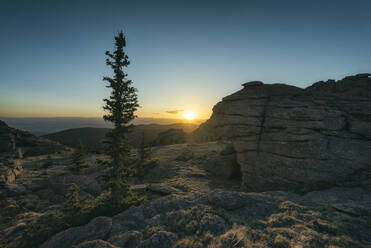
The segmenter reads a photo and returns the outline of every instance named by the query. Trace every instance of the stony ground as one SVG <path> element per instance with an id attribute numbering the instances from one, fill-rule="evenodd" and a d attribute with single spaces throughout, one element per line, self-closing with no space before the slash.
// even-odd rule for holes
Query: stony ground
<path id="1" fill-rule="evenodd" d="M 335 188 L 312 192 L 302 195 L 286 192 L 245 193 L 240 190 L 240 178 L 229 179 L 233 173 L 225 169 L 225 175 L 219 171 L 220 164 L 233 167 L 228 143 L 209 142 L 200 144 L 183 144 L 152 148 L 151 154 L 156 165 L 142 178 L 133 177 L 128 179 L 134 191 L 147 195 L 148 201 L 143 205 L 131 208 L 113 217 L 97 217 L 86 225 L 68 229 L 51 237 L 42 247 L 196 247 L 371 247 L 371 193 L 359 188 Z M 47 156 L 38 156 L 26 158 L 24 162 L 24 172 L 7 191 L 7 197 L 3 197 L 1 201 L 0 225 L 1 231 L 0 239 L 12 241 L 22 237 L 22 229 L 31 221 L 50 209 L 57 208 L 65 200 L 64 196 L 70 183 L 75 182 L 81 187 L 83 193 L 97 194 L 102 191 L 99 182 L 101 171 L 97 162 L 105 158 L 100 155 L 89 155 L 86 162 L 92 166 L 81 175 L 71 175 L 67 168 L 71 163 L 70 153 L 52 155 L 53 165 L 48 168 L 37 168 L 46 161 Z"/>
<path id="2" fill-rule="evenodd" d="M 370 247 L 370 193 L 359 189 L 353 189 L 335 188 L 327 191 L 313 193 L 303 196 L 283 192 L 245 193 L 232 191 L 216 190 L 188 195 L 172 194 L 146 203 L 139 207 L 133 207 L 124 212 L 113 217 L 97 217 L 85 226 L 71 228 L 54 236 L 43 244 L 42 248 L 51 247 L 103 247 L 270 247 Z M 323 204 L 325 199 L 330 200 Z M 340 203 L 342 207 L 336 205 Z"/>
<path id="3" fill-rule="evenodd" d="M 240 190 L 240 179 L 236 178 L 229 180 L 224 176 L 216 176 L 217 171 L 209 169 L 210 163 L 214 162 L 214 158 L 224 161 L 229 159 L 228 156 L 219 155 L 228 148 L 228 143 L 209 142 L 201 144 L 187 144 L 171 145 L 164 147 L 156 147 L 151 150 L 152 158 L 158 163 L 155 167 L 149 171 L 147 175 L 135 182 L 148 185 L 151 189 L 155 186 L 160 186 L 173 189 L 177 194 L 197 193 L 214 189 L 219 189 Z M 225 161 L 228 163 L 233 163 L 233 161 Z"/>

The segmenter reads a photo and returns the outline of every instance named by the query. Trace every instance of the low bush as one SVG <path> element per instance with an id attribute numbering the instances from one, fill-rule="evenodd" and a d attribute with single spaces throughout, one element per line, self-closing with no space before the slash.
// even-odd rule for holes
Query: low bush
<path id="1" fill-rule="evenodd" d="M 48 156 L 46 160 L 42 165 L 42 168 L 46 169 L 47 168 L 51 167 L 53 165 L 53 161 L 51 157 L 52 156 Z"/>
<path id="2" fill-rule="evenodd" d="M 34 167 L 34 170 L 40 170 L 42 166 L 40 162 L 37 162 Z"/>
<path id="3" fill-rule="evenodd" d="M 20 244 L 19 248 L 30 248 L 37 247 L 53 235 L 70 227 L 83 225 L 87 223 L 92 219 L 99 216 L 112 216 L 121 212 L 133 205 L 138 205 L 144 201 L 144 199 L 131 192 L 122 198 L 121 206 L 117 208 L 113 208 L 111 193 L 107 191 L 95 198 L 90 195 L 81 198 L 79 193 L 80 189 L 76 184 L 72 184 L 66 200 L 62 207 L 58 210 L 53 211 L 49 211 L 27 226 L 22 244 Z"/>
<path id="4" fill-rule="evenodd" d="M 135 176 L 142 177 L 147 174 L 148 174 L 149 171 L 157 165 L 157 161 L 153 160 L 139 160 L 134 164 L 132 169 L 134 177 Z"/>

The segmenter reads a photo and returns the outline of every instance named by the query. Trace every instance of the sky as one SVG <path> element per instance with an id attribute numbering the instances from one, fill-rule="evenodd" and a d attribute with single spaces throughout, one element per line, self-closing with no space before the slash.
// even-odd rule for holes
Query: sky
<path id="1" fill-rule="evenodd" d="M 137 89 L 141 107 L 138 112 L 139 117 L 166 118 L 181 118 L 186 111 L 194 111 L 196 118 L 207 119 L 212 112 L 212 107 L 225 96 L 239 90 L 244 82 L 258 80 L 268 83 L 283 83 L 305 87 L 319 80 L 340 79 L 347 75 L 371 71 L 371 0 L 279 1 L 275 0 L 243 1 L 140 1 L 77 1 L 34 1 L 0 0 L 0 116 L 15 117 L 98 117 L 103 115 L 103 99 L 110 94 L 101 78 L 113 74 L 105 64 L 105 51 L 113 49 L 114 35 L 122 29 L 127 37 L 126 52 L 131 62 L 127 72 Z"/>

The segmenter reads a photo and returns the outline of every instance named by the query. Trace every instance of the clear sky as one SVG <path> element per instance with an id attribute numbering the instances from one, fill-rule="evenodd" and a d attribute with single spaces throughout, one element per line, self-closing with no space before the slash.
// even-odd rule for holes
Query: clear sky
<path id="1" fill-rule="evenodd" d="M 138 114 L 143 117 L 179 117 L 184 113 L 176 110 L 194 111 L 198 118 L 208 118 L 213 105 L 223 97 L 241 88 L 241 83 L 252 80 L 260 80 L 267 83 L 285 83 L 305 87 L 318 80 L 339 79 L 347 75 L 371 71 L 371 0 L 271 1 L 264 0 L 236 1 L 140 1 L 87 1 L 25 1 L 9 0 L 0 2 L 0 116 L 42 117 L 47 116 L 102 116 L 103 97 L 109 96 L 101 77 L 111 73 L 105 64 L 105 49 L 113 50 L 113 37 L 121 28 L 127 36 L 127 53 L 131 62 L 128 71 L 129 77 L 138 89 L 139 100 L 142 107 Z"/>

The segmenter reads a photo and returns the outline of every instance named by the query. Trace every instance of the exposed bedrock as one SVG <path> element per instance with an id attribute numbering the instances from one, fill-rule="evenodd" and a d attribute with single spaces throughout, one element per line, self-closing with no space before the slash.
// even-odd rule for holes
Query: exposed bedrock
<path id="1" fill-rule="evenodd" d="M 226 97 L 220 102 L 214 106 L 212 117 L 194 132 L 196 139 L 201 140 L 227 139 L 232 141 L 237 155 L 237 161 L 241 168 L 243 185 L 249 189 L 258 191 L 271 190 L 288 190 L 307 191 L 336 185 L 359 186 L 371 190 L 371 81 L 370 74 L 359 74 L 354 76 L 350 76 L 338 81 L 331 80 L 318 82 L 305 89 L 283 84 L 264 84 L 258 81 L 243 84 L 243 89 Z"/>

